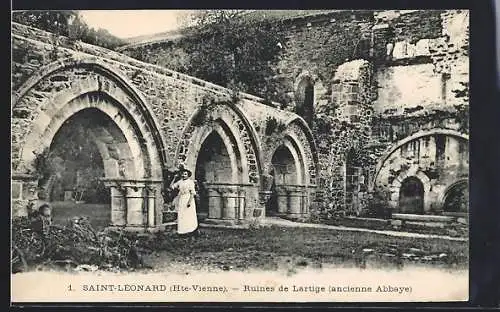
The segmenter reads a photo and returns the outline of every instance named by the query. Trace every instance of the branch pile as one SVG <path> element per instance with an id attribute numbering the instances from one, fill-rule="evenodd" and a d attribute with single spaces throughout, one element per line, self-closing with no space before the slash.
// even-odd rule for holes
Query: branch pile
<path id="1" fill-rule="evenodd" d="M 138 268 L 144 266 L 138 247 L 139 240 L 137 234 L 115 229 L 106 229 L 98 232 L 93 229 L 86 217 L 71 218 L 66 225 L 55 224 L 50 226 L 46 235 L 33 231 L 30 227 L 30 220 L 24 217 L 13 219 L 12 232 L 12 258 L 13 272 L 25 270 L 32 266 L 41 265 L 61 265 L 83 270 L 95 270 L 99 269 L 110 270 Z"/>

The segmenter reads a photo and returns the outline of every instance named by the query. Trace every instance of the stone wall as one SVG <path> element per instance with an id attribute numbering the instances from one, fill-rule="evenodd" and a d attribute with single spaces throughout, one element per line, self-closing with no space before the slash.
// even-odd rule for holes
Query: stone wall
<path id="1" fill-rule="evenodd" d="M 222 126 L 237 146 L 241 164 L 248 172 L 246 183 L 252 184 L 248 204 L 253 210 L 258 208 L 257 190 L 261 187 L 260 180 L 262 161 L 259 135 L 245 110 L 264 111 L 280 104 L 267 102 L 264 106 L 263 99 L 244 93 L 235 94 L 228 89 L 171 70 L 148 64 L 115 52 L 54 35 L 37 29 L 14 23 L 12 27 L 13 37 L 12 52 L 13 84 L 12 89 L 13 103 L 12 130 L 13 190 L 12 195 L 15 214 L 23 214 L 28 203 L 37 199 L 37 173 L 32 162 L 33 155 L 51 144 L 52 137 L 69 116 L 85 108 L 96 107 L 102 110 L 116 122 L 124 133 L 127 141 L 137 145 L 129 147 L 115 140 L 116 150 L 131 154 L 125 159 L 117 159 L 116 170 L 105 164 L 106 175 L 118 176 L 123 162 L 127 173 L 122 178 L 140 179 L 145 178 L 161 179 L 165 171 L 175 169 L 190 149 L 194 154 L 203 142 L 194 142 L 191 130 L 211 130 L 211 122 L 194 123 L 198 113 L 209 105 L 209 115 L 223 122 Z M 299 118 L 294 114 L 274 109 L 275 116 L 284 120 Z M 308 128 L 290 128 L 291 134 L 303 138 Z M 94 93 L 102 93 L 111 100 L 79 98 Z M 307 146 L 311 170 L 316 168 L 311 146 Z M 137 167 L 139 160 L 145 164 L 144 168 Z M 303 140 L 306 144 L 313 144 L 309 133 L 309 141 Z"/>
<path id="2" fill-rule="evenodd" d="M 290 100 L 285 105 L 287 111 L 295 111 L 296 100 L 303 99 L 304 81 L 313 83 L 313 108 L 316 116 L 308 125 L 295 114 L 278 109 L 279 104 L 267 102 L 247 94 L 240 94 L 241 100 L 233 101 L 231 92 L 219 86 L 157 66 L 139 61 L 111 51 L 54 37 L 40 31 L 14 24 L 13 61 L 13 80 L 14 92 L 44 65 L 65 57 L 76 59 L 92 57 L 124 74 L 142 94 L 158 122 L 165 145 L 166 167 L 188 158 L 190 139 L 196 127 L 192 127 L 193 116 L 209 97 L 222 98 L 231 110 L 213 114 L 235 120 L 233 126 L 240 134 L 249 166 L 249 181 L 255 182 L 268 173 L 273 153 L 288 138 L 300 143 L 310 185 L 317 185 L 320 210 L 345 212 L 358 214 L 366 210 L 370 192 L 378 185 L 390 193 L 389 178 L 426 174 L 430 184 L 437 186 L 434 197 L 443 197 L 439 190 L 455 180 L 463 179 L 468 169 L 463 141 L 468 139 L 469 68 L 468 53 L 469 46 L 468 11 L 462 10 L 392 10 L 388 11 L 344 11 L 280 21 L 285 39 L 278 62 L 273 65 L 275 75 Z M 159 62 L 164 65 L 174 64 L 177 69 L 187 60 L 178 41 L 132 48 L 125 52 L 136 57 Z M 456 170 L 443 163 L 433 163 L 431 171 L 447 172 L 439 178 L 418 164 L 426 163 L 421 156 L 434 153 L 435 145 L 422 143 L 434 138 L 437 129 L 444 134 L 445 149 L 462 146 L 459 155 L 460 170 Z M 360 195 L 356 205 L 347 207 L 348 189 L 355 189 Z M 407 157 L 400 154 L 409 146 L 420 146 L 419 157 Z M 430 138 L 412 137 L 428 130 Z M 14 132 L 13 141 L 22 141 Z M 14 110 L 14 114 L 24 115 L 22 110 Z M 349 182 L 354 171 L 356 182 Z M 380 172 L 382 183 L 376 182 Z M 393 157 L 400 157 L 402 161 L 394 161 Z"/>
<path id="3" fill-rule="evenodd" d="M 425 213 L 439 212 L 443 203 L 442 198 L 446 188 L 456 182 L 468 178 L 468 103 L 469 66 L 468 53 L 468 11 L 460 10 L 441 11 L 383 12 L 376 14 L 376 23 L 374 27 L 379 33 L 379 38 L 385 38 L 374 58 L 377 92 L 373 106 L 375 111 L 372 128 L 372 144 L 367 148 L 367 152 L 377 156 L 377 165 L 370 169 L 370 183 L 374 190 L 387 193 L 386 198 L 390 206 L 397 208 L 398 191 L 404 178 L 414 176 L 428 186 L 424 198 Z M 436 150 L 441 150 L 439 159 L 445 159 L 440 161 L 436 157 Z"/>
<path id="4" fill-rule="evenodd" d="M 295 101 L 303 99 L 304 80 L 313 83 L 314 95 L 312 104 L 316 116 L 310 125 L 317 145 L 319 174 L 317 183 L 320 197 L 327 207 L 322 207 L 331 211 L 360 210 L 360 207 L 346 207 L 346 197 L 349 197 L 346 172 L 351 172 L 346 166 L 363 167 L 359 178 L 365 184 L 354 186 L 361 194 L 365 189 L 373 190 L 375 177 L 385 161 L 384 155 L 402 143 L 400 141 L 419 132 L 433 129 L 449 129 L 465 136 L 468 134 L 468 10 L 386 10 L 386 11 L 340 11 L 282 21 L 281 28 L 285 40 L 278 62 L 274 66 L 275 75 L 290 102 L 286 103 L 288 110 L 295 111 Z M 180 41 L 144 46 L 140 49 L 144 53 L 146 51 L 149 59 L 156 55 L 163 60 L 169 57 L 176 62 L 186 58 L 177 58 L 176 56 L 183 53 Z M 364 62 L 371 64 L 366 70 L 352 69 Z M 421 152 L 432 153 L 433 145 L 426 145 Z M 456 180 L 468 170 L 465 169 L 452 175 Z M 452 145 L 453 137 L 446 137 L 445 141 Z M 358 201 L 359 205 L 367 204 L 365 198 Z M 346 156 L 349 153 L 355 158 L 348 161 Z M 358 77 L 347 77 L 346 73 L 358 75 Z M 445 178 L 439 184 L 454 178 Z M 134 53 L 133 48 L 128 53 Z"/>

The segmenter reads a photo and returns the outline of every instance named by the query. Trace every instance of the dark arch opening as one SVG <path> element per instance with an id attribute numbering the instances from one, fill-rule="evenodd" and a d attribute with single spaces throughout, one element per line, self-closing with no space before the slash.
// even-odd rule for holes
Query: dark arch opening
<path id="1" fill-rule="evenodd" d="M 199 204 L 197 208 L 197 212 L 204 217 L 208 214 L 209 207 L 208 192 L 208 187 L 214 183 L 230 183 L 232 179 L 232 173 L 231 160 L 227 149 L 221 137 L 216 131 L 212 131 L 202 144 L 196 161 L 195 178 L 198 190 L 199 198 Z"/>
<path id="2" fill-rule="evenodd" d="M 418 214 L 424 214 L 424 187 L 422 182 L 418 178 L 414 177 L 408 177 L 402 182 L 399 195 L 399 212 L 403 213 Z"/>
<path id="3" fill-rule="evenodd" d="M 282 145 L 278 147 L 273 155 L 271 162 L 274 170 L 275 180 L 279 185 L 297 184 L 297 170 L 293 156 L 290 150 L 286 146 Z"/>
<path id="4" fill-rule="evenodd" d="M 63 222 L 71 217 L 84 216 L 89 218 L 91 223 L 98 228 L 107 226 L 111 222 L 110 197 L 110 192 L 101 179 L 106 176 L 103 155 L 97 144 L 106 144 L 108 152 L 111 157 L 119 158 L 118 144 L 126 142 L 125 138 L 118 127 L 111 118 L 101 111 L 95 108 L 86 108 L 76 113 L 66 120 L 58 130 L 51 142 L 45 161 L 45 167 L 43 176 L 38 182 L 42 190 L 40 198 L 50 202 L 54 212 L 54 219 Z"/>
<path id="5" fill-rule="evenodd" d="M 310 77 L 304 77 L 300 82 L 296 91 L 296 113 L 299 115 L 310 125 L 312 124 L 314 112 L 314 83 Z"/>
<path id="6" fill-rule="evenodd" d="M 463 181 L 455 184 L 446 192 L 444 201 L 443 210 L 446 212 L 467 212 L 469 204 L 469 198 L 468 181 Z"/>
<path id="7" fill-rule="evenodd" d="M 297 175 L 297 168 L 292 154 L 288 147 L 282 145 L 277 148 L 272 157 L 271 162 L 271 174 L 273 178 L 273 182 L 270 189 L 271 193 L 270 199 L 266 204 L 266 215 L 271 216 L 286 212 L 287 203 L 282 201 L 286 198 L 284 193 L 286 186 L 298 184 Z"/>

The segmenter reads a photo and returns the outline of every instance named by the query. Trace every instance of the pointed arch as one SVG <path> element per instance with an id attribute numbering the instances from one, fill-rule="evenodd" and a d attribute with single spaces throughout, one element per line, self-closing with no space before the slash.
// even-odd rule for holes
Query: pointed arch
<path id="1" fill-rule="evenodd" d="M 161 134 L 159 124 L 143 96 L 133 85 L 126 76 L 105 62 L 94 57 L 82 59 L 68 58 L 59 60 L 45 66 L 36 74 L 32 76 L 13 93 L 12 99 L 13 115 L 15 116 L 17 111 L 25 111 L 29 105 L 33 105 L 31 114 L 35 135 L 51 122 L 51 112 L 62 107 L 83 94 L 93 92 L 100 92 L 107 95 L 121 105 L 123 109 L 131 112 L 128 118 L 133 121 L 134 127 L 143 132 L 143 141 L 148 141 L 151 150 L 156 150 L 153 157 L 157 158 L 160 168 L 167 162 L 165 143 Z M 64 88 L 51 97 L 45 98 L 34 88 L 44 83 L 55 76 L 64 77 L 69 71 L 87 70 L 89 74 L 88 78 L 83 76 L 79 81 L 68 81 Z M 28 95 L 38 100 L 32 104 L 23 103 L 23 99 Z M 161 169 L 155 173 L 156 177 L 161 177 Z"/>
<path id="2" fill-rule="evenodd" d="M 161 183 L 163 179 L 163 168 L 166 162 L 165 145 L 158 123 L 140 92 L 136 90 L 124 75 L 104 62 L 91 58 L 80 60 L 70 58 L 47 65 L 15 91 L 12 106 L 12 131 L 15 135 L 12 140 L 12 162 L 14 181 L 19 176 L 27 175 L 31 177 L 31 186 L 40 181 L 37 176 L 35 158 L 51 145 L 53 138 L 66 121 L 75 116 L 80 118 L 82 113 L 92 111 L 94 115 L 101 117 L 107 121 L 96 126 L 100 143 L 99 150 L 104 158 L 105 175 L 104 182 L 111 190 L 111 224 L 118 226 L 154 226 L 161 223 L 161 209 L 163 205 L 163 199 L 161 195 Z M 39 199 L 36 187 L 32 187 L 21 201 L 30 202 Z"/>
<path id="3" fill-rule="evenodd" d="M 192 157 L 198 153 L 202 143 L 199 138 L 198 135 L 204 131 L 210 131 L 214 129 L 214 126 L 224 130 L 225 132 L 238 147 L 238 151 L 242 158 L 242 166 L 248 176 L 245 180 L 253 184 L 259 184 L 261 173 L 262 175 L 261 147 L 255 130 L 245 115 L 236 105 L 220 104 L 216 104 L 207 112 L 206 120 L 200 123 L 195 121 L 201 111 L 207 108 L 201 107 L 192 114 L 187 124 L 184 128 L 182 138 L 176 150 L 176 154 L 175 159 L 180 163 L 184 163 L 188 161 L 192 165 Z"/>

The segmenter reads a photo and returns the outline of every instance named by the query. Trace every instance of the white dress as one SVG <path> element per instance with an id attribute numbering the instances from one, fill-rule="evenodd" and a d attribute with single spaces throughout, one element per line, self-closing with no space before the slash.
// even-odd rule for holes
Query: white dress
<path id="1" fill-rule="evenodd" d="M 196 211 L 196 204 L 194 199 L 195 191 L 195 186 L 194 181 L 190 179 L 181 180 L 173 184 L 172 188 L 180 190 L 177 196 L 177 212 L 178 216 L 177 225 L 177 230 L 179 234 L 183 234 L 192 232 L 196 230 L 198 226 L 197 216 Z"/>

